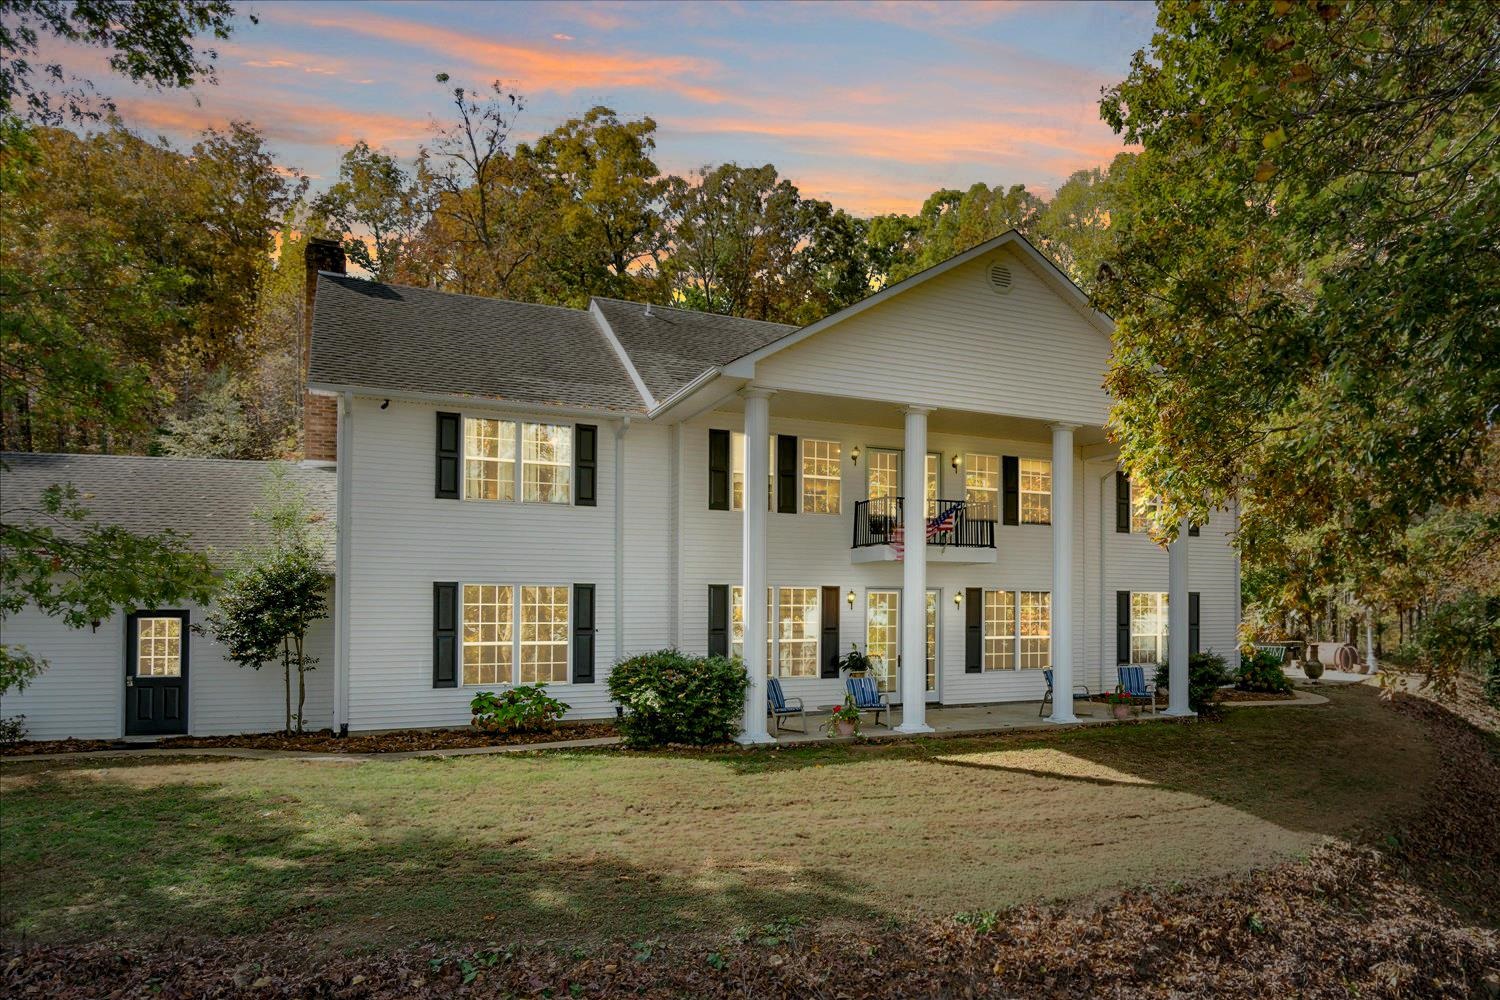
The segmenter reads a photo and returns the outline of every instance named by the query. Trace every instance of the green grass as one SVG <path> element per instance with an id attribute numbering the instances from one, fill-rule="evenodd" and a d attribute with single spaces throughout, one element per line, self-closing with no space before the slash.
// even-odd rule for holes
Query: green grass
<path id="1" fill-rule="evenodd" d="M 995 909 L 1023 900 L 1092 894 L 1143 881 L 1172 882 L 1259 865 L 1302 853 L 1326 836 L 1378 836 L 1388 818 L 1413 808 L 1434 754 L 1419 726 L 1378 705 L 1371 690 L 1331 690 L 1329 707 L 1237 710 L 1224 723 L 1079 729 L 1049 735 L 873 745 L 817 745 L 768 753 L 638 754 L 612 752 L 545 753 L 394 761 L 95 760 L 7 762 L 0 773 L 0 927 L 5 935 L 61 939 L 295 931 L 312 945 L 377 945 L 418 940 L 483 943 L 521 936 L 572 940 L 744 927 L 839 917 L 888 919 Z"/>

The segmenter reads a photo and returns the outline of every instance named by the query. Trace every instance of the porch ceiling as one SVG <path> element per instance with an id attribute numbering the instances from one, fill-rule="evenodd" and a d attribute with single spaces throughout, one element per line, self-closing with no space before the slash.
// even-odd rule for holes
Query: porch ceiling
<path id="1" fill-rule="evenodd" d="M 905 425 L 901 404 L 801 392 L 778 391 L 771 401 L 771 418 L 791 419 L 898 429 Z M 1027 441 L 1050 442 L 1051 436 L 1049 421 L 994 414 L 938 408 L 927 417 L 929 433 L 965 435 Z M 1103 427 L 1085 426 L 1075 431 L 1075 442 L 1080 448 L 1105 443 L 1107 438 Z M 743 412 L 743 401 L 736 395 L 715 409 L 720 412 Z"/>

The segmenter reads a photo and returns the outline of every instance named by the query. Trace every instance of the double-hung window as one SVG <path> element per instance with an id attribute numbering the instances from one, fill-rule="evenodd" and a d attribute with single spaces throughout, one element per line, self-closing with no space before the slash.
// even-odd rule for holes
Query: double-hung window
<path id="1" fill-rule="evenodd" d="M 745 437 L 742 432 L 731 432 L 731 497 L 730 510 L 739 511 L 744 509 L 746 463 Z M 767 510 L 774 510 L 776 439 L 775 435 L 771 435 L 768 440 L 768 449 Z"/>
<path id="2" fill-rule="evenodd" d="M 1019 480 L 1020 520 L 1022 524 L 1050 524 L 1051 516 L 1052 469 L 1050 460 L 1041 459 L 1021 458 L 1018 463 Z"/>
<path id="3" fill-rule="evenodd" d="M 994 455 L 968 453 L 964 457 L 965 500 L 972 512 L 971 516 L 978 520 L 998 520 L 1000 484 L 1000 458 Z"/>
<path id="4" fill-rule="evenodd" d="M 1024 670 L 1051 667 L 1050 593 L 1021 591 L 1019 596 L 1020 660 L 1019 666 Z"/>
<path id="5" fill-rule="evenodd" d="M 841 470 L 840 466 L 841 446 L 840 442 L 803 438 L 802 443 L 802 513 L 839 514 L 841 507 Z"/>
<path id="6" fill-rule="evenodd" d="M 516 475 L 516 426 L 514 422 L 483 418 L 467 418 L 464 423 L 465 497 L 472 500 L 514 500 Z"/>
<path id="7" fill-rule="evenodd" d="M 466 686 L 513 684 L 556 684 L 569 682 L 570 616 L 570 588 L 565 585 L 523 585 L 465 584 L 462 588 L 462 683 Z"/>
<path id="8" fill-rule="evenodd" d="M 1015 613 L 1014 592 L 986 590 L 984 594 L 984 642 L 983 669 L 987 671 L 1015 668 Z"/>
<path id="9" fill-rule="evenodd" d="M 572 426 L 467 416 L 464 420 L 464 499 L 480 501 L 515 501 L 518 495 L 526 502 L 568 504 L 572 502 Z"/>
<path id="10" fill-rule="evenodd" d="M 1168 648 L 1168 594 L 1157 592 L 1132 592 L 1130 596 L 1130 663 L 1135 664 L 1157 664 L 1165 661 Z"/>
<path id="11" fill-rule="evenodd" d="M 781 587 L 767 589 L 767 652 L 768 674 L 781 677 L 817 677 L 818 659 L 820 596 L 818 587 Z M 743 586 L 733 586 L 730 591 L 730 654 L 743 657 L 745 637 L 745 607 Z"/>
<path id="12" fill-rule="evenodd" d="M 1131 484 L 1130 491 L 1131 508 L 1130 519 L 1130 532 L 1135 533 L 1150 533 L 1154 516 L 1160 505 L 1159 499 L 1150 495 Z"/>

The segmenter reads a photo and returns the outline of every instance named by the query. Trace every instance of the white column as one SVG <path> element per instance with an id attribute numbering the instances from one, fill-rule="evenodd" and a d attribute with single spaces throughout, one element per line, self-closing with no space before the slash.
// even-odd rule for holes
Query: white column
<path id="1" fill-rule="evenodd" d="M 905 435 L 902 474 L 904 545 L 904 571 L 900 610 L 902 723 L 895 731 L 904 733 L 926 733 L 934 731 L 925 721 L 926 595 L 926 532 L 925 473 L 928 407 L 910 406 L 905 409 Z"/>
<path id="2" fill-rule="evenodd" d="M 769 474 L 769 398 L 772 393 L 768 390 L 749 388 L 741 391 L 745 408 L 745 478 L 743 522 L 743 552 L 742 579 L 744 598 L 744 642 L 743 659 L 749 680 L 745 705 L 743 731 L 737 742 L 744 744 L 775 743 L 767 730 L 767 625 L 766 618 L 767 558 L 766 554 L 767 514 L 765 487 Z"/>
<path id="3" fill-rule="evenodd" d="M 1189 594 L 1188 561 L 1189 521 L 1185 519 L 1179 524 L 1176 538 L 1168 547 L 1169 564 L 1168 615 L 1169 704 L 1164 714 L 1170 716 L 1195 716 L 1189 705 Z"/>
<path id="4" fill-rule="evenodd" d="M 1052 425 L 1052 486 L 1051 509 L 1052 554 L 1051 635 L 1053 680 L 1053 710 L 1048 720 L 1055 723 L 1070 723 L 1078 721 L 1073 711 L 1073 585 L 1074 563 L 1074 497 L 1073 493 L 1074 461 L 1073 433 L 1077 425 L 1060 423 Z"/>
<path id="5" fill-rule="evenodd" d="M 1366 654 L 1366 672 L 1373 675 L 1379 671 L 1374 650 L 1373 627 L 1374 610 L 1373 606 L 1366 604 L 1364 611 L 1364 634 Z"/>

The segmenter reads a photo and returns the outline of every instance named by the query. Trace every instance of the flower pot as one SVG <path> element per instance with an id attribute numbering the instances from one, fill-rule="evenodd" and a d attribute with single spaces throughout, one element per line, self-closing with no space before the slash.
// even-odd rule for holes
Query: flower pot
<path id="1" fill-rule="evenodd" d="M 1112 705 L 1112 712 L 1115 719 L 1120 720 L 1129 720 L 1133 715 L 1133 706 L 1126 703 L 1120 703 Z"/>
<path id="2" fill-rule="evenodd" d="M 836 724 L 838 735 L 841 737 L 849 737 L 854 735 L 855 729 L 853 722 L 840 720 Z"/>

